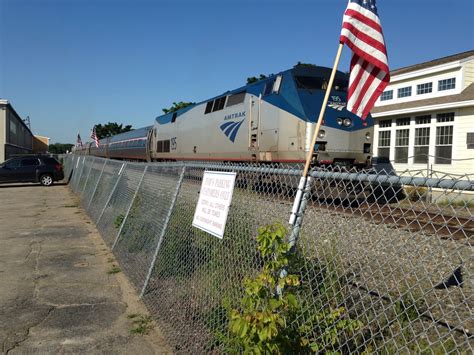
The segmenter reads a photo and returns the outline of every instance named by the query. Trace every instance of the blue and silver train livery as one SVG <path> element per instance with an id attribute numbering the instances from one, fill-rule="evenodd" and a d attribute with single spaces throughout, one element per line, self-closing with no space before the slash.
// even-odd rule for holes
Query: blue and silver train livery
<path id="1" fill-rule="evenodd" d="M 158 116 L 152 126 L 139 129 L 102 140 L 99 149 L 87 145 L 83 153 L 111 158 L 150 161 L 200 160 L 271 162 L 304 162 L 310 147 L 311 141 L 328 83 L 331 69 L 312 65 L 298 65 L 293 68 L 245 86 L 229 91 L 210 99 L 164 115 Z M 373 130 L 373 119 L 369 116 L 365 121 L 346 110 L 348 75 L 337 71 L 322 126 L 318 136 L 313 160 L 316 164 L 356 166 L 364 167 L 371 158 L 371 142 Z"/>
<path id="2" fill-rule="evenodd" d="M 151 154 L 151 160 L 208 160 L 231 161 L 286 162 L 304 162 L 310 145 L 329 79 L 331 69 L 309 65 L 298 65 L 293 68 L 246 86 L 225 93 L 208 100 L 180 110 L 157 117 L 153 130 Z M 315 162 L 326 164 L 365 165 L 371 155 L 371 138 L 373 130 L 373 121 L 370 116 L 364 121 L 346 110 L 346 101 L 348 76 L 341 72 L 337 72 L 334 86 L 331 92 L 323 123 L 316 144 Z"/>

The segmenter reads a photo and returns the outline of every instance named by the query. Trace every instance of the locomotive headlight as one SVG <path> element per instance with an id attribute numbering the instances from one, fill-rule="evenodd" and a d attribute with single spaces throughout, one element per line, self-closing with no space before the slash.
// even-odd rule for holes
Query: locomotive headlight
<path id="1" fill-rule="evenodd" d="M 353 121 L 349 118 L 345 118 L 343 121 L 343 125 L 346 127 L 347 127 L 351 126 L 352 122 Z"/>
<path id="2" fill-rule="evenodd" d="M 318 138 L 323 139 L 326 135 L 326 134 L 325 130 L 321 129 L 320 129 L 318 133 Z"/>
<path id="3" fill-rule="evenodd" d="M 371 138 L 371 134 L 372 133 L 368 132 L 365 134 L 365 138 L 368 142 Z"/>
<path id="4" fill-rule="evenodd" d="M 343 119 L 339 117 L 336 119 L 337 124 L 340 126 L 343 124 Z"/>

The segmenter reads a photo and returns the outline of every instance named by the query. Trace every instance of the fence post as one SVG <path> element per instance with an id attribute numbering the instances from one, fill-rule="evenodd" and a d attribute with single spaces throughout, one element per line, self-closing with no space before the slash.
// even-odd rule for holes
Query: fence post
<path id="1" fill-rule="evenodd" d="M 297 210 L 295 218 L 291 228 L 289 239 L 288 241 L 290 248 L 289 252 L 294 254 L 304 216 L 304 215 L 308 202 L 311 197 L 311 187 L 312 177 L 308 176 L 304 185 L 302 199 L 300 204 Z M 288 273 L 287 268 L 283 268 L 280 272 L 280 278 L 284 278 Z M 283 287 L 277 286 L 276 291 L 278 295 L 281 295 L 283 291 Z"/>
<path id="2" fill-rule="evenodd" d="M 112 251 L 115 247 L 117 243 L 123 228 L 125 224 L 129 214 L 139 190 L 143 180 L 148 168 L 148 165 L 146 165 L 141 178 L 135 192 L 133 197 L 129 206 L 122 222 L 120 226 L 120 228 L 118 232 L 112 247 Z"/>
<path id="3" fill-rule="evenodd" d="M 75 188 L 73 189 L 77 191 L 79 188 L 80 179 L 81 179 L 84 170 L 85 162 L 85 157 L 84 155 L 82 162 L 80 173 L 79 177 L 74 182 Z"/>
<path id="4" fill-rule="evenodd" d="M 96 157 L 94 157 L 91 163 L 89 171 L 87 175 L 86 180 L 84 184 L 83 188 L 81 192 L 81 195 L 83 195 L 85 190 L 91 173 L 93 166 L 94 163 L 96 159 Z"/>
<path id="5" fill-rule="evenodd" d="M 158 242 L 154 252 L 152 260 L 143 286 L 140 295 L 141 299 L 144 295 L 150 279 L 156 260 L 158 253 L 162 243 L 162 241 L 166 232 L 169 221 L 177 199 L 184 175 L 186 167 L 183 165 L 181 172 L 176 189 L 175 190 L 169 210 L 166 217 L 164 225 L 160 234 Z"/>
<path id="6" fill-rule="evenodd" d="M 110 194 L 103 208 L 99 217 L 96 222 L 96 226 L 98 226 L 101 219 L 104 213 L 106 208 L 110 201 L 114 193 L 123 174 L 124 169 L 126 169 L 126 163 L 123 163 L 118 173 L 118 177 Z"/>
<path id="7" fill-rule="evenodd" d="M 87 211 L 90 207 L 92 201 L 94 197 L 101 179 L 102 176 L 107 162 L 107 159 L 104 159 L 104 163 L 100 174 L 97 181 L 96 186 L 95 186 L 92 194 L 88 204 L 87 205 L 86 209 Z"/>
<path id="8" fill-rule="evenodd" d="M 70 183 L 71 185 L 72 190 L 74 191 L 75 185 L 77 178 L 78 173 L 79 175 L 79 165 L 81 157 L 79 156 L 77 156 L 77 160 L 76 158 L 72 167 L 73 172 L 73 174 L 71 177 Z"/>

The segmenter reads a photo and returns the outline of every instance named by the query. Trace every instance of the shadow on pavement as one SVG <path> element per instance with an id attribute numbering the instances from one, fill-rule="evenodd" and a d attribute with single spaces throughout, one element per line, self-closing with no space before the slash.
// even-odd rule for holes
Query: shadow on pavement
<path id="1" fill-rule="evenodd" d="M 0 185 L 0 189 L 5 188 L 13 188 L 30 187 L 34 188 L 35 187 L 45 187 L 38 183 L 10 183 L 12 184 L 7 183 L 3 183 L 1 184 Z M 58 182 L 48 187 L 63 186 L 68 185 L 68 182 Z"/>

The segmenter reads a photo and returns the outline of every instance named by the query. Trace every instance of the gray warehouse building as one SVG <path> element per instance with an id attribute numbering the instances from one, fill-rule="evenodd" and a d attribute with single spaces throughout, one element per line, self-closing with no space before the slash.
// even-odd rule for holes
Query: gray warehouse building
<path id="1" fill-rule="evenodd" d="M 13 155 L 22 154 L 27 154 L 32 152 L 33 144 L 33 135 L 30 129 L 26 125 L 18 114 L 7 100 L 0 99 L 0 163 L 1 163 Z"/>

